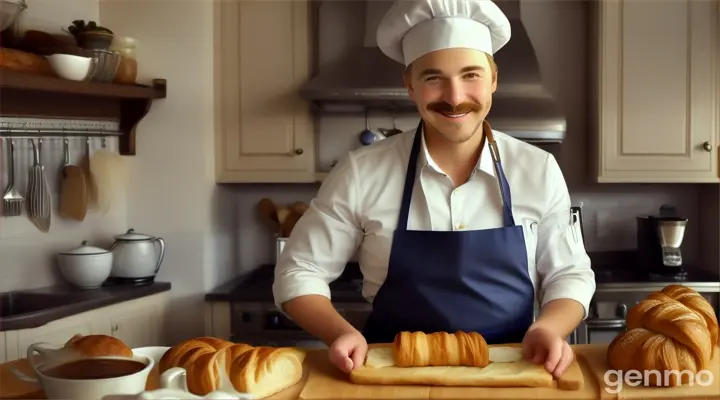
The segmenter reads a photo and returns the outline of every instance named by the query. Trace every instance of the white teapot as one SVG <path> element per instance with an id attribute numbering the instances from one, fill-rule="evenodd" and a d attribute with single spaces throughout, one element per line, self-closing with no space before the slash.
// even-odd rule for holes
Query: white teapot
<path id="1" fill-rule="evenodd" d="M 162 238 L 136 233 L 134 229 L 129 229 L 126 234 L 120 235 L 114 237 L 115 241 L 109 250 L 113 253 L 113 264 L 110 277 L 138 281 L 143 280 L 152 281 L 159 270 L 164 257 L 165 247 L 165 243 Z"/>

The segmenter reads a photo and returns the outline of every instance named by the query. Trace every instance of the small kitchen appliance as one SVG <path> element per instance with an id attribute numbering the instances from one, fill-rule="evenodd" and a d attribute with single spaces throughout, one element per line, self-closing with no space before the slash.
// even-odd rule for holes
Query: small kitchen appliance
<path id="1" fill-rule="evenodd" d="M 660 208 L 660 215 L 649 215 L 637 217 L 637 241 L 639 262 L 650 274 L 675 274 L 680 275 L 685 273 L 681 248 L 688 219 L 678 214 L 674 207 L 664 206 Z"/>

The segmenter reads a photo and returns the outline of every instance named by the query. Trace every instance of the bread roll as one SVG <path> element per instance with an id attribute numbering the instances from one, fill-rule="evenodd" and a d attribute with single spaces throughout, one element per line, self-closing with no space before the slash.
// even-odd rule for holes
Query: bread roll
<path id="1" fill-rule="evenodd" d="M 75 350 L 87 357 L 115 356 L 119 356 L 131 358 L 133 354 L 132 350 L 121 340 L 111 336 L 103 335 L 92 335 L 84 336 L 79 334 L 74 336 L 66 342 L 65 347 Z"/>
<path id="2" fill-rule="evenodd" d="M 259 398 L 266 397 L 283 390 L 299 382 L 302 376 L 305 352 L 292 348 L 253 347 L 247 344 L 238 344 L 211 337 L 201 337 L 184 341 L 174 346 L 164 354 L 159 363 L 161 374 L 170 368 L 177 367 L 186 369 L 188 390 L 195 395 L 202 396 L 217 390 L 233 390 L 243 393 L 249 393 Z"/>
<path id="3" fill-rule="evenodd" d="M 709 367 L 710 360 L 714 357 L 718 341 L 718 322 L 711 304 L 694 290 L 680 285 L 669 285 L 659 292 L 652 293 L 644 300 L 634 306 L 628 313 L 626 321 L 627 330 L 612 341 L 608 348 L 607 357 L 608 365 L 615 370 L 656 371 L 660 374 L 642 374 L 649 379 L 643 383 L 647 386 L 659 386 L 666 382 L 670 387 L 688 383 L 689 374 L 664 374 L 668 371 L 690 371 L 695 373 Z M 671 379 L 662 379 L 667 375 Z"/>
<path id="4" fill-rule="evenodd" d="M 5 47 L 0 47 L 0 68 L 12 70 L 24 73 L 52 76 L 57 76 L 46 58 L 39 55 Z"/>
<path id="5" fill-rule="evenodd" d="M 396 367 L 452 366 L 465 366 L 484 367 L 489 364 L 489 353 L 488 346 L 484 338 L 477 332 L 464 333 L 459 331 L 453 334 L 442 332 L 427 334 L 420 332 L 401 332 L 396 335 L 393 345 L 393 355 Z"/>

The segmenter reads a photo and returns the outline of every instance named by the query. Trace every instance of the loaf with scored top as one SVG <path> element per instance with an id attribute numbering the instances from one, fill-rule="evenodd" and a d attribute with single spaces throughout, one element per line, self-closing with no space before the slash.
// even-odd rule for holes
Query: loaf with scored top
<path id="1" fill-rule="evenodd" d="M 476 332 L 465 332 L 459 331 L 454 333 L 438 332 L 427 334 L 423 332 L 409 332 L 405 331 L 397 334 L 394 339 L 393 346 L 393 356 L 397 367 L 453 366 L 486 367 L 489 363 L 489 347 L 481 334 Z"/>
<path id="2" fill-rule="evenodd" d="M 651 371 L 659 373 L 644 374 L 646 386 L 676 386 L 687 383 L 691 377 L 688 373 L 665 373 L 670 372 L 690 371 L 694 374 L 708 368 L 711 360 L 716 354 L 718 342 L 718 321 L 712 306 L 704 297 L 691 288 L 674 284 L 666 287 L 661 291 L 652 293 L 644 300 L 635 305 L 628 313 L 626 320 L 627 330 L 615 338 L 608 347 L 607 361 L 610 368 L 620 371 Z"/>
<path id="3" fill-rule="evenodd" d="M 242 343 L 238 344 L 213 337 L 200 337 L 181 342 L 174 346 L 164 354 L 159 363 L 159 370 L 161 374 L 171 368 L 178 367 L 186 369 L 188 390 L 193 394 L 203 396 L 213 391 L 233 389 L 241 393 L 249 393 L 258 398 L 263 398 L 281 391 L 299 382 L 302 377 L 305 353 L 295 348 L 255 347 Z"/>

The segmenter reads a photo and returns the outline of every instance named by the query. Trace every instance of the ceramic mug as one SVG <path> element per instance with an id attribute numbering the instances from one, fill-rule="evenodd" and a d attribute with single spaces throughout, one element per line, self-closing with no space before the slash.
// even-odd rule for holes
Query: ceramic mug
<path id="1" fill-rule="evenodd" d="M 13 371 L 19 379 L 41 385 L 47 398 L 86 400 L 97 400 L 109 395 L 137 395 L 145 391 L 147 380 L 150 373 L 155 364 L 153 359 L 147 355 L 134 354 L 132 359 L 146 365 L 143 369 L 132 374 L 117 377 L 101 379 L 65 379 L 46 376 L 43 372 L 47 366 L 36 364 L 35 359 L 35 352 L 55 360 L 51 365 L 58 365 L 63 363 L 62 353 L 63 349 L 53 348 L 44 343 L 36 343 L 29 346 L 27 353 L 27 358 L 37 377 L 30 377 L 21 373 L 17 370 Z M 127 360 L 127 357 L 112 357 L 92 357 L 92 359 L 116 359 Z M 57 357 L 53 357 L 52 352 L 56 352 Z"/>

